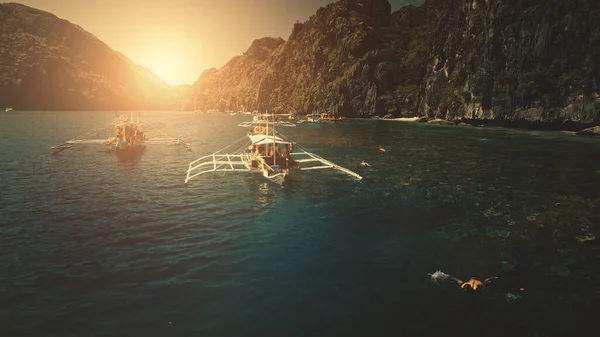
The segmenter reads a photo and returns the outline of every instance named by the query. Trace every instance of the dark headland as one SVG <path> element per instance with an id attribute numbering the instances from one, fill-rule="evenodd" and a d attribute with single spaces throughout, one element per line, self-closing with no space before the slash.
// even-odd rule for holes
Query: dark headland
<path id="1" fill-rule="evenodd" d="M 169 86 L 149 70 L 136 64 L 88 32 L 78 26 L 49 13 L 16 3 L 0 4 L 0 108 L 11 107 L 17 110 L 96 110 L 119 109 L 171 109 L 178 104 L 177 95 L 178 88 Z"/>

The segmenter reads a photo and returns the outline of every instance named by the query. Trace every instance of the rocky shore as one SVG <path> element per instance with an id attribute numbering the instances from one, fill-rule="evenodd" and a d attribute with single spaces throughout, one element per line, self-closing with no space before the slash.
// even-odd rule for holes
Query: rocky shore
<path id="1" fill-rule="evenodd" d="M 576 134 L 585 136 L 600 135 L 600 127 L 593 124 L 585 124 L 571 121 L 565 122 L 561 122 L 557 121 L 549 123 L 532 122 L 517 120 L 518 121 L 487 119 L 464 119 L 450 120 L 422 117 L 414 117 L 412 118 L 382 118 L 381 120 L 408 122 L 417 122 L 435 125 L 466 126 L 484 126 L 531 130 L 566 131 L 576 132 Z"/>
<path id="2" fill-rule="evenodd" d="M 587 128 L 576 133 L 577 135 L 584 136 L 600 136 L 600 126 L 597 126 L 593 127 Z"/>

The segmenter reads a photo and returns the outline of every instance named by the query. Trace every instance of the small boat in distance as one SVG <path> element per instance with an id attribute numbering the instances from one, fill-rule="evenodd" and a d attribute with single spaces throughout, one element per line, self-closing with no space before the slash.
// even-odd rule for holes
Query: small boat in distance
<path id="1" fill-rule="evenodd" d="M 189 163 L 185 184 L 193 178 L 209 172 L 251 172 L 258 173 L 270 181 L 282 185 L 289 174 L 293 171 L 328 169 L 338 170 L 360 180 L 363 178 L 356 173 L 306 150 L 280 133 L 276 132 L 274 127 L 275 123 L 258 123 L 246 135 L 223 149 Z M 262 122 L 267 120 L 258 119 Z"/>
<path id="2" fill-rule="evenodd" d="M 165 138 L 149 138 L 144 126 L 140 122 L 139 115 L 136 121 L 132 111 L 131 116 L 121 115 L 108 126 L 93 130 L 84 135 L 69 140 L 59 145 L 50 148 L 54 152 L 51 154 L 56 155 L 76 145 L 97 145 L 104 146 L 107 152 L 112 152 L 119 155 L 138 154 L 144 150 L 147 144 L 168 144 L 185 146 L 190 149 L 189 144 L 182 139 L 170 137 L 157 129 L 155 131 L 162 134 Z M 107 129 L 114 129 L 115 135 L 114 137 L 94 139 L 90 137 Z"/>
<path id="3" fill-rule="evenodd" d="M 7 107 L 5 110 L 5 112 L 8 112 L 13 111 L 13 108 L 11 107 Z"/>
<path id="4" fill-rule="evenodd" d="M 287 120 L 281 120 L 275 119 L 275 115 L 271 114 L 272 115 L 266 114 L 261 114 L 257 112 L 252 113 L 252 120 L 242 122 L 237 126 L 244 127 L 252 127 L 260 125 L 268 125 L 272 127 L 275 126 L 294 127 L 297 125 Z M 273 119 L 269 119 L 270 116 Z M 284 115 L 287 116 L 289 115 Z"/>
<path id="5" fill-rule="evenodd" d="M 301 123 L 302 124 L 306 123 L 307 124 L 320 124 L 323 122 L 318 114 L 313 112 L 312 114 L 308 115 L 306 115 L 306 119 L 302 120 L 298 120 L 297 123 Z"/>
<path id="6" fill-rule="evenodd" d="M 330 121 L 334 122 L 337 121 L 341 121 L 345 120 L 345 117 L 339 116 L 337 116 L 333 114 L 326 113 L 322 113 L 321 116 L 321 120 L 326 121 Z"/>

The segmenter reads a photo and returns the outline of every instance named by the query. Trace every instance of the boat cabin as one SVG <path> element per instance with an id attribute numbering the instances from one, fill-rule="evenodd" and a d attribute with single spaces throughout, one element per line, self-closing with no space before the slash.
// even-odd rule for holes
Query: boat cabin
<path id="1" fill-rule="evenodd" d="M 292 143 L 285 141 L 279 137 L 271 135 L 258 134 L 256 135 L 249 135 L 251 142 L 248 151 L 252 159 L 252 167 L 262 169 L 266 169 L 265 167 L 261 167 L 261 165 L 265 165 L 271 168 L 275 172 L 286 172 L 296 164 L 290 154 L 294 151 Z"/>

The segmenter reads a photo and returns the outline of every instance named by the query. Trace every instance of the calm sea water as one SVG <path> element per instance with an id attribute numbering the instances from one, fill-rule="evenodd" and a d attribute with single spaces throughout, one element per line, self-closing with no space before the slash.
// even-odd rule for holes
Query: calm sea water
<path id="1" fill-rule="evenodd" d="M 93 147 L 75 148 L 53 157 L 47 148 L 111 122 L 113 112 L 14 112 L 0 114 L 0 336 L 340 336 L 425 335 L 532 336 L 571 335 L 589 325 L 600 301 L 600 141 L 563 133 L 435 126 L 384 121 L 350 120 L 338 124 L 289 128 L 280 130 L 303 146 L 366 177 L 360 182 L 335 172 L 298 172 L 283 189 L 251 174 L 204 175 L 183 185 L 188 163 L 241 137 L 245 130 L 236 126 L 248 116 L 142 112 L 142 122 L 192 143 L 193 153 L 179 147 L 152 145 L 138 159 L 122 160 Z M 463 289 L 451 279 L 435 284 L 427 274 L 439 270 L 461 279 L 499 277 L 475 292 Z M 358 165 L 365 159 L 372 167 Z"/>

